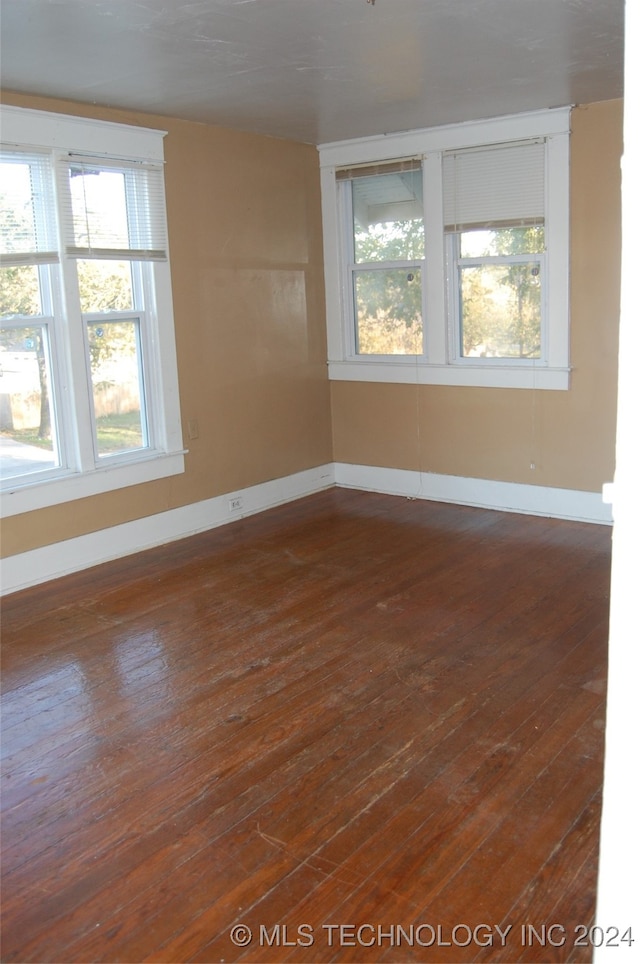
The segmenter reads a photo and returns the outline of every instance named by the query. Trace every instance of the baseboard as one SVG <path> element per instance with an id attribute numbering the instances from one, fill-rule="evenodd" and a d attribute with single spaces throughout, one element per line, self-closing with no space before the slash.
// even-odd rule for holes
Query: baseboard
<path id="1" fill-rule="evenodd" d="M 400 495 L 411 498 L 454 503 L 511 512 L 603 524 L 612 524 L 611 506 L 604 503 L 601 493 L 480 479 L 345 463 L 334 463 L 336 485 L 368 491 Z"/>
<path id="2" fill-rule="evenodd" d="M 7 594 L 93 566 L 223 525 L 334 486 L 346 487 L 413 498 L 454 503 L 505 511 L 605 524 L 611 524 L 611 506 L 604 503 L 600 494 L 580 491 L 342 463 L 330 463 L 315 468 L 127 523 L 32 550 L 0 560 L 0 582 L 2 594 Z M 239 500 L 239 508 L 230 507 Z"/>
<path id="3" fill-rule="evenodd" d="M 0 560 L 0 584 L 4 595 L 90 567 L 223 525 L 334 486 L 333 467 L 331 463 L 285 477 L 259 484 L 213 498 L 32 550 Z M 230 504 L 239 500 L 241 507 L 232 509 Z"/>

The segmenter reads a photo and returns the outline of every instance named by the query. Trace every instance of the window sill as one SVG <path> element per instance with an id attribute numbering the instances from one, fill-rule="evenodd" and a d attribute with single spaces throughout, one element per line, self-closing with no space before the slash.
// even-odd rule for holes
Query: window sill
<path id="1" fill-rule="evenodd" d="M 101 467 L 92 472 L 72 473 L 44 480 L 16 481 L 14 487 L 8 479 L 3 491 L 1 517 L 7 517 L 75 500 L 89 497 L 117 489 L 139 484 L 183 473 L 185 450 L 153 456 L 141 460 Z"/>
<path id="2" fill-rule="evenodd" d="M 330 380 L 377 382 L 404 384 L 420 384 L 521 389 L 536 389 L 565 391 L 569 389 L 570 369 L 514 364 L 507 365 L 473 364 L 446 365 L 428 364 L 410 357 L 400 359 L 375 359 L 363 358 L 345 361 L 330 361 L 328 368 Z"/>

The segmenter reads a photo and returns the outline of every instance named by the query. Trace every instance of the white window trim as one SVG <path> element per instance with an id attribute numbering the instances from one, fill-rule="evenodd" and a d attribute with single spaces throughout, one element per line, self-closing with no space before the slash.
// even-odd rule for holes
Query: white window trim
<path id="1" fill-rule="evenodd" d="M 456 125 L 319 145 L 322 201 L 329 379 L 335 380 L 568 390 L 570 374 L 569 349 L 569 151 L 570 107 L 566 107 Z M 453 149 L 494 145 L 536 137 L 546 137 L 545 232 L 547 247 L 547 328 L 544 360 L 491 360 L 455 359 L 447 303 L 444 225 L 442 213 L 442 154 Z M 425 212 L 425 356 L 356 356 L 353 350 L 352 324 L 343 284 L 345 257 L 344 226 L 339 215 L 336 168 L 416 156 L 423 158 Z"/>
<path id="2" fill-rule="evenodd" d="M 184 451 L 182 437 L 170 270 L 168 261 L 151 263 L 155 286 L 155 303 L 149 308 L 155 315 L 149 368 L 150 394 L 154 400 L 156 446 L 154 450 L 136 453 L 110 464 L 79 468 L 84 459 L 76 459 L 75 468 L 57 471 L 55 477 L 31 478 L 27 476 L 7 481 L 2 493 L 1 516 L 6 517 L 166 477 L 184 472 Z M 26 150 L 36 148 L 112 158 L 154 161 L 164 163 L 163 139 L 167 132 L 102 121 L 2 105 L 0 115 L 3 144 Z M 73 383 L 67 383 L 61 403 L 68 408 L 67 415 L 73 419 Z M 84 357 L 75 360 L 78 370 L 86 364 Z"/>

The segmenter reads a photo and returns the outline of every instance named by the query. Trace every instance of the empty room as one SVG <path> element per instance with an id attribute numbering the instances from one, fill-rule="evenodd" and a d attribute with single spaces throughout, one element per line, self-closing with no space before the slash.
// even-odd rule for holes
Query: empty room
<path id="1" fill-rule="evenodd" d="M 271 961 L 632 961 L 638 935 L 637 905 L 627 875 L 637 852 L 629 736 L 637 724 L 635 595 L 638 379 L 631 371 L 637 334 L 633 240 L 639 148 L 629 105 L 639 13 L 614 0 L 2 0 L 0 448 L 2 475 L 2 960 L 6 962 Z"/>

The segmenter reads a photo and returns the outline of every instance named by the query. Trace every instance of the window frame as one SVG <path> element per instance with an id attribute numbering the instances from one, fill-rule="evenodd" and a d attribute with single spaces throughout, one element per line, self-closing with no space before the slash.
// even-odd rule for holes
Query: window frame
<path id="1" fill-rule="evenodd" d="M 167 132 L 2 105 L 0 109 L 3 147 L 11 151 L 46 153 L 58 198 L 57 217 L 59 263 L 45 266 L 50 270 L 54 317 L 48 333 L 57 349 L 51 359 L 52 381 L 58 383 L 52 420 L 57 419 L 61 434 L 61 467 L 41 473 L 8 478 L 2 484 L 2 516 L 9 516 L 158 479 L 184 472 L 184 462 L 169 259 L 132 262 L 132 269 L 139 263 L 145 300 L 143 308 L 134 305 L 128 316 L 145 317 L 139 333 L 144 353 L 144 374 L 150 447 L 99 457 L 95 448 L 93 406 L 88 349 L 87 320 L 96 314 L 82 314 L 74 256 L 65 254 L 62 232 L 65 199 L 60 184 L 60 161 L 75 154 L 115 165 L 119 162 L 164 165 L 163 138 Z M 29 324 L 27 316 L 18 316 L 16 324 Z M 116 312 L 104 314 L 105 319 L 116 320 Z"/>
<path id="2" fill-rule="evenodd" d="M 569 338 L 569 157 L 570 107 L 565 107 L 483 121 L 319 145 L 323 219 L 329 379 L 338 380 L 568 390 L 570 382 Z M 456 312 L 451 286 L 451 253 L 444 226 L 442 160 L 445 154 L 455 149 L 501 146 L 542 138 L 545 142 L 545 260 L 544 319 L 540 359 L 462 358 L 456 348 Z M 355 320 L 349 298 L 349 241 L 344 206 L 340 202 L 336 170 L 364 164 L 378 164 L 412 157 L 422 158 L 425 223 L 425 258 L 423 269 L 424 355 L 357 355 L 355 351 Z"/>

